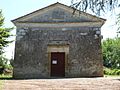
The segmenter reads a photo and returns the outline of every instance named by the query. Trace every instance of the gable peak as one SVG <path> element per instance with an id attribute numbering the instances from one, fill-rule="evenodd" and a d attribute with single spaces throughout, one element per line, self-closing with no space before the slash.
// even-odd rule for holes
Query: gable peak
<path id="1" fill-rule="evenodd" d="M 16 19 L 12 20 L 13 23 L 26 20 L 32 18 L 36 16 L 36 18 L 39 14 L 40 16 L 40 13 L 44 14 L 42 13 L 49 11 L 50 9 L 51 11 L 53 7 L 55 10 L 56 6 L 57 6 L 57 7 L 65 10 L 66 11 L 73 13 L 73 8 L 70 7 L 64 4 L 57 2 L 41 9 L 37 10 L 33 12 L 23 16 Z M 87 13 L 81 11 L 81 12 L 83 16 L 86 15 L 85 17 L 95 20 L 98 20 L 103 22 L 106 20 L 101 18 L 100 18 Z M 76 10 L 76 13 L 79 14 L 80 11 L 78 10 Z M 80 15 L 78 15 L 78 16 L 79 16 Z"/>

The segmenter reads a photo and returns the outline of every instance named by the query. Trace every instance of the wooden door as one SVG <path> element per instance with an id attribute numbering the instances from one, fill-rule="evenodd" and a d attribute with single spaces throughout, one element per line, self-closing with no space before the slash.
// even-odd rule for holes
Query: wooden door
<path id="1" fill-rule="evenodd" d="M 64 77 L 65 75 L 65 52 L 52 52 L 51 55 L 51 76 L 58 77 Z"/>

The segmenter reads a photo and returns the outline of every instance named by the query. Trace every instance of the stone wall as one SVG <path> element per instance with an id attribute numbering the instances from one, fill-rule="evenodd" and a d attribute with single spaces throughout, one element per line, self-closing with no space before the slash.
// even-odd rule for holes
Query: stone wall
<path id="1" fill-rule="evenodd" d="M 50 78 L 50 73 L 48 55 L 47 49 L 48 45 L 69 45 L 69 53 L 67 57 L 67 63 L 66 61 L 67 67 L 67 68 L 65 72 L 65 77 L 73 77 L 92 76 L 101 76 L 103 75 L 102 58 L 101 43 L 101 39 L 99 35 L 98 38 L 95 37 L 96 31 L 101 29 L 98 27 L 66 27 L 62 28 L 62 27 L 55 28 L 53 27 L 49 28 L 43 27 L 29 28 L 25 29 L 21 28 L 18 27 L 17 32 L 16 42 L 15 53 L 14 68 L 14 72 L 13 74 L 14 78 Z"/>

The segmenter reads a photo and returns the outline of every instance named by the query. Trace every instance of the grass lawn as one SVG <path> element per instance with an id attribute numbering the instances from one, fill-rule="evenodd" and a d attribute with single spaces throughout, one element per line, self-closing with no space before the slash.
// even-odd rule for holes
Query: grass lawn
<path id="1" fill-rule="evenodd" d="M 0 90 L 2 90 L 4 82 L 5 79 L 9 79 L 12 78 L 12 75 L 6 75 L 2 74 L 1 76 L 0 74 Z"/>
<path id="2" fill-rule="evenodd" d="M 120 79 L 120 75 L 104 75 L 104 77 L 119 77 Z"/>
<path id="3" fill-rule="evenodd" d="M 12 78 L 12 75 L 6 75 L 2 74 L 1 76 L 0 74 L 0 79 L 2 79 L 6 78 L 7 79 Z"/>
<path id="4" fill-rule="evenodd" d="M 2 90 L 3 84 L 3 80 L 0 80 L 0 90 Z"/>

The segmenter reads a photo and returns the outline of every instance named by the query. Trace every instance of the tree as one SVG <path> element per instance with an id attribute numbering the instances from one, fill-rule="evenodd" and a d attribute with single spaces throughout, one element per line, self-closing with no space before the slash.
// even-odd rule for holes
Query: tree
<path id="1" fill-rule="evenodd" d="M 102 13 L 100 12 L 105 12 L 109 10 L 110 11 L 114 9 L 115 7 L 119 7 L 120 5 L 118 2 L 120 0 L 71 0 L 71 5 L 72 3 L 71 7 L 77 8 L 81 11 L 85 11 L 86 12 L 88 10 L 90 10 L 97 15 L 100 15 Z"/>
<path id="2" fill-rule="evenodd" d="M 0 10 L 0 55 L 4 53 L 4 47 L 9 46 L 7 45 L 13 41 L 8 40 L 9 37 L 13 35 L 10 34 L 10 31 L 14 28 L 6 28 L 2 25 L 4 25 L 4 18 L 2 14 L 2 10 Z"/>
<path id="3" fill-rule="evenodd" d="M 2 14 L 2 10 L 0 10 L 0 74 L 2 74 L 5 67 L 6 64 L 7 66 L 8 59 L 7 59 L 1 55 L 4 53 L 4 47 L 8 46 L 8 44 L 12 42 L 12 40 L 11 42 L 8 38 L 13 35 L 10 34 L 10 31 L 14 28 L 5 28 L 4 25 L 4 18 Z"/>
<path id="4" fill-rule="evenodd" d="M 113 39 L 108 39 L 103 41 L 102 44 L 103 54 L 104 66 L 111 68 L 115 68 L 120 69 L 120 37 L 117 37 Z"/>
<path id="5" fill-rule="evenodd" d="M 118 27 L 117 33 L 117 37 L 120 32 L 120 14 L 118 14 L 116 23 Z"/>

